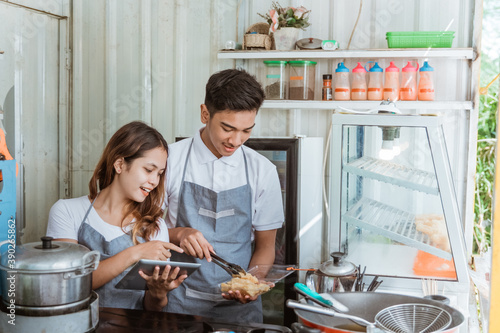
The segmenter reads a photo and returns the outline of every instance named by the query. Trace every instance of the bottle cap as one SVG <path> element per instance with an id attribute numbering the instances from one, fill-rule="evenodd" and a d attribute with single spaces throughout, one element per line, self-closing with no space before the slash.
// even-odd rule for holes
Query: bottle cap
<path id="1" fill-rule="evenodd" d="M 419 69 L 418 68 L 413 66 L 410 61 L 409 61 L 407 65 L 403 68 L 402 69 L 403 72 L 415 72 Z"/>
<path id="2" fill-rule="evenodd" d="M 394 62 L 391 61 L 389 66 L 386 68 L 386 72 L 399 72 L 399 68 L 396 66 L 395 66 Z"/>
<path id="3" fill-rule="evenodd" d="M 360 62 L 358 62 L 358 64 L 352 71 L 353 73 L 362 72 L 366 73 L 366 69 L 362 66 Z"/>
<path id="4" fill-rule="evenodd" d="M 427 61 L 425 61 L 423 66 L 420 69 L 421 73 L 423 71 L 434 71 L 433 67 L 429 66 Z"/>
<path id="5" fill-rule="evenodd" d="M 349 72 L 349 69 L 346 67 L 345 67 L 343 62 L 340 62 L 337 67 L 336 72 Z"/>
<path id="6" fill-rule="evenodd" d="M 332 79 L 332 75 L 330 74 L 324 74 L 323 77 L 324 80 L 331 80 Z"/>
<path id="7" fill-rule="evenodd" d="M 377 62 L 375 62 L 374 66 L 368 71 L 373 72 L 383 72 L 383 69 L 379 66 Z"/>

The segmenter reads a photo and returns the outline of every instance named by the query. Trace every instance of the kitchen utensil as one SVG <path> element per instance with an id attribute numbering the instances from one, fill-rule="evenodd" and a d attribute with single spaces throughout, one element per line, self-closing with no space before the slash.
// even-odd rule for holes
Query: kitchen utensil
<path id="1" fill-rule="evenodd" d="M 369 322 L 374 322 L 376 314 L 385 308 L 395 305 L 406 303 L 423 304 L 433 305 L 441 308 L 447 311 L 452 317 L 452 323 L 442 332 L 446 333 L 459 332 L 459 327 L 464 324 L 465 320 L 463 314 L 454 308 L 439 302 L 422 298 L 398 294 L 383 293 L 351 292 L 349 293 L 334 293 L 335 299 L 347 306 L 350 309 L 349 314 L 362 318 Z M 367 328 L 361 325 L 355 324 L 348 319 L 337 317 L 333 317 L 297 309 L 294 309 L 295 312 L 303 324 L 313 328 L 318 328 L 325 333 L 347 333 L 366 332 Z M 300 301 L 305 303 L 305 300 Z"/>
<path id="2" fill-rule="evenodd" d="M 301 39 L 296 42 L 297 47 L 302 50 L 315 49 L 321 49 L 322 47 L 322 40 L 315 38 L 303 38 L 305 39 Z"/>
<path id="3" fill-rule="evenodd" d="M 314 291 L 310 289 L 305 285 L 301 283 L 295 283 L 294 288 L 298 293 L 324 307 L 328 308 L 332 308 L 339 312 L 346 312 L 350 310 L 344 305 L 336 300 L 331 296 L 330 299 L 326 299 L 322 296 Z"/>
<path id="4" fill-rule="evenodd" d="M 340 252 L 331 252 L 332 261 L 328 261 L 322 264 L 319 269 L 314 272 L 307 272 L 306 274 L 305 283 L 307 287 L 319 293 L 352 291 L 357 275 L 358 270 L 356 266 L 350 262 L 343 260 L 344 254 Z"/>
<path id="5" fill-rule="evenodd" d="M 18 306 L 26 308 L 35 307 L 57 307 L 64 304 L 63 310 L 70 311 L 87 307 L 92 291 L 92 273 L 98 266 L 100 255 L 99 251 L 91 251 L 83 245 L 66 242 L 52 241 L 52 237 L 42 237 L 42 242 L 35 242 L 17 246 L 15 253 L 15 261 L 11 260 L 7 252 L 2 253 L 0 263 L 0 281 L 2 281 L 2 290 L 3 302 L 8 305 L 13 302 Z M 9 287 L 15 285 L 15 293 L 9 292 Z"/>
<path id="6" fill-rule="evenodd" d="M 211 252 L 212 261 L 216 264 L 223 268 L 226 272 L 232 276 L 239 276 L 240 273 L 245 274 L 246 274 L 246 271 L 238 265 L 231 263 L 230 263 L 218 256 L 212 253 Z"/>
<path id="7" fill-rule="evenodd" d="M 438 294 L 437 285 L 437 281 L 434 279 L 422 279 L 422 287 L 423 295 L 425 296 L 430 295 L 434 295 Z"/>
<path id="8" fill-rule="evenodd" d="M 376 314 L 374 323 L 369 322 L 363 318 L 351 315 L 336 312 L 330 309 L 325 309 L 291 300 L 287 300 L 287 306 L 294 308 L 335 317 L 335 316 L 351 320 L 357 324 L 371 328 L 376 326 L 386 331 L 394 333 L 415 333 L 438 332 L 448 327 L 452 320 L 451 315 L 445 310 L 436 306 L 427 304 L 400 304 L 385 308 Z"/>

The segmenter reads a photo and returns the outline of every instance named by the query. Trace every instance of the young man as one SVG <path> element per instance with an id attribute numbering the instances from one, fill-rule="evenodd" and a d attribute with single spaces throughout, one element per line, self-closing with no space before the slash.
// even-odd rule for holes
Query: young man
<path id="1" fill-rule="evenodd" d="M 258 265 L 272 265 L 275 257 L 275 244 L 276 230 L 282 226 L 284 220 L 281 189 L 276 168 L 270 161 L 258 153 L 243 145 L 248 139 L 255 124 L 255 118 L 264 98 L 264 92 L 255 78 L 244 71 L 229 69 L 213 74 L 206 85 L 205 103 L 201 105 L 201 122 L 206 125 L 194 137 L 169 145 L 166 181 L 166 203 L 168 210 L 166 221 L 169 226 L 170 240 L 203 265 L 174 291 L 169 293 L 168 312 L 191 314 L 229 322 L 262 322 L 262 309 L 260 297 L 243 296 L 237 291 L 230 291 L 226 294 L 221 294 L 219 284 L 232 279 L 228 273 L 211 261 L 211 251 L 230 262 L 238 264 L 245 269 Z"/>

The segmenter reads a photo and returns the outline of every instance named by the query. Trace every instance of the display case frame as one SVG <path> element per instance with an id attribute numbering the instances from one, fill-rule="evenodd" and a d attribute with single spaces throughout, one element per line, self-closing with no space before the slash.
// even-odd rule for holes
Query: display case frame
<path id="1" fill-rule="evenodd" d="M 351 219 L 347 222 L 358 227 L 381 233 L 382 235 L 407 245 L 413 246 L 418 245 L 423 250 L 442 257 L 444 254 L 422 242 L 404 236 L 378 227 L 365 221 L 360 220 L 351 214 L 342 214 L 343 210 L 342 192 L 345 188 L 342 172 L 352 172 L 360 176 L 399 186 L 403 186 L 411 190 L 436 194 L 441 200 L 445 220 L 448 232 L 452 256 L 455 263 L 456 279 L 452 281 L 443 279 L 439 282 L 442 290 L 464 293 L 469 293 L 470 282 L 468 273 L 464 235 L 461 224 L 461 218 L 456 196 L 443 127 L 443 117 L 436 115 L 361 114 L 345 114 L 337 113 L 332 115 L 332 127 L 330 165 L 330 220 L 328 233 L 330 252 L 339 251 L 343 252 L 347 249 L 342 248 L 342 241 L 346 236 L 341 227 L 343 219 Z M 357 167 L 355 163 L 344 164 L 343 133 L 344 126 L 377 126 L 416 127 L 425 128 L 434 167 L 435 181 L 430 174 L 424 175 L 430 179 L 430 185 L 412 181 L 411 178 L 397 177 L 395 173 L 388 175 L 383 172 L 377 172 Z M 420 290 L 422 286 L 421 279 L 387 274 L 384 278 L 384 289 L 409 289 Z M 367 163 L 381 163 L 383 167 L 390 167 L 391 163 L 384 161 L 363 161 Z M 410 175 L 416 174 L 416 170 L 405 170 Z M 367 267 L 366 275 L 376 275 L 369 272 L 371 268 Z"/>

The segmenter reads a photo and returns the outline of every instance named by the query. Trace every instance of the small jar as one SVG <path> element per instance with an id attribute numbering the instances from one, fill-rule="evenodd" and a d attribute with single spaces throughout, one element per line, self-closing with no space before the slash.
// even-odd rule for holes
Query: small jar
<path id="1" fill-rule="evenodd" d="M 274 100 L 281 100 L 288 99 L 288 72 L 287 61 L 267 61 L 263 61 L 265 66 L 264 75 L 263 79 L 261 81 L 264 87 L 265 94 L 267 99 Z"/>
<path id="2" fill-rule="evenodd" d="M 322 96 L 322 100 L 326 101 L 328 100 L 332 100 L 332 75 L 330 74 L 327 74 L 323 75 L 323 81 Z"/>
<path id="3" fill-rule="evenodd" d="M 294 100 L 313 100 L 315 91 L 315 70 L 316 62 L 312 61 L 306 61 L 299 60 L 295 61 L 289 61 L 290 68 L 290 72 L 289 99 Z"/>

